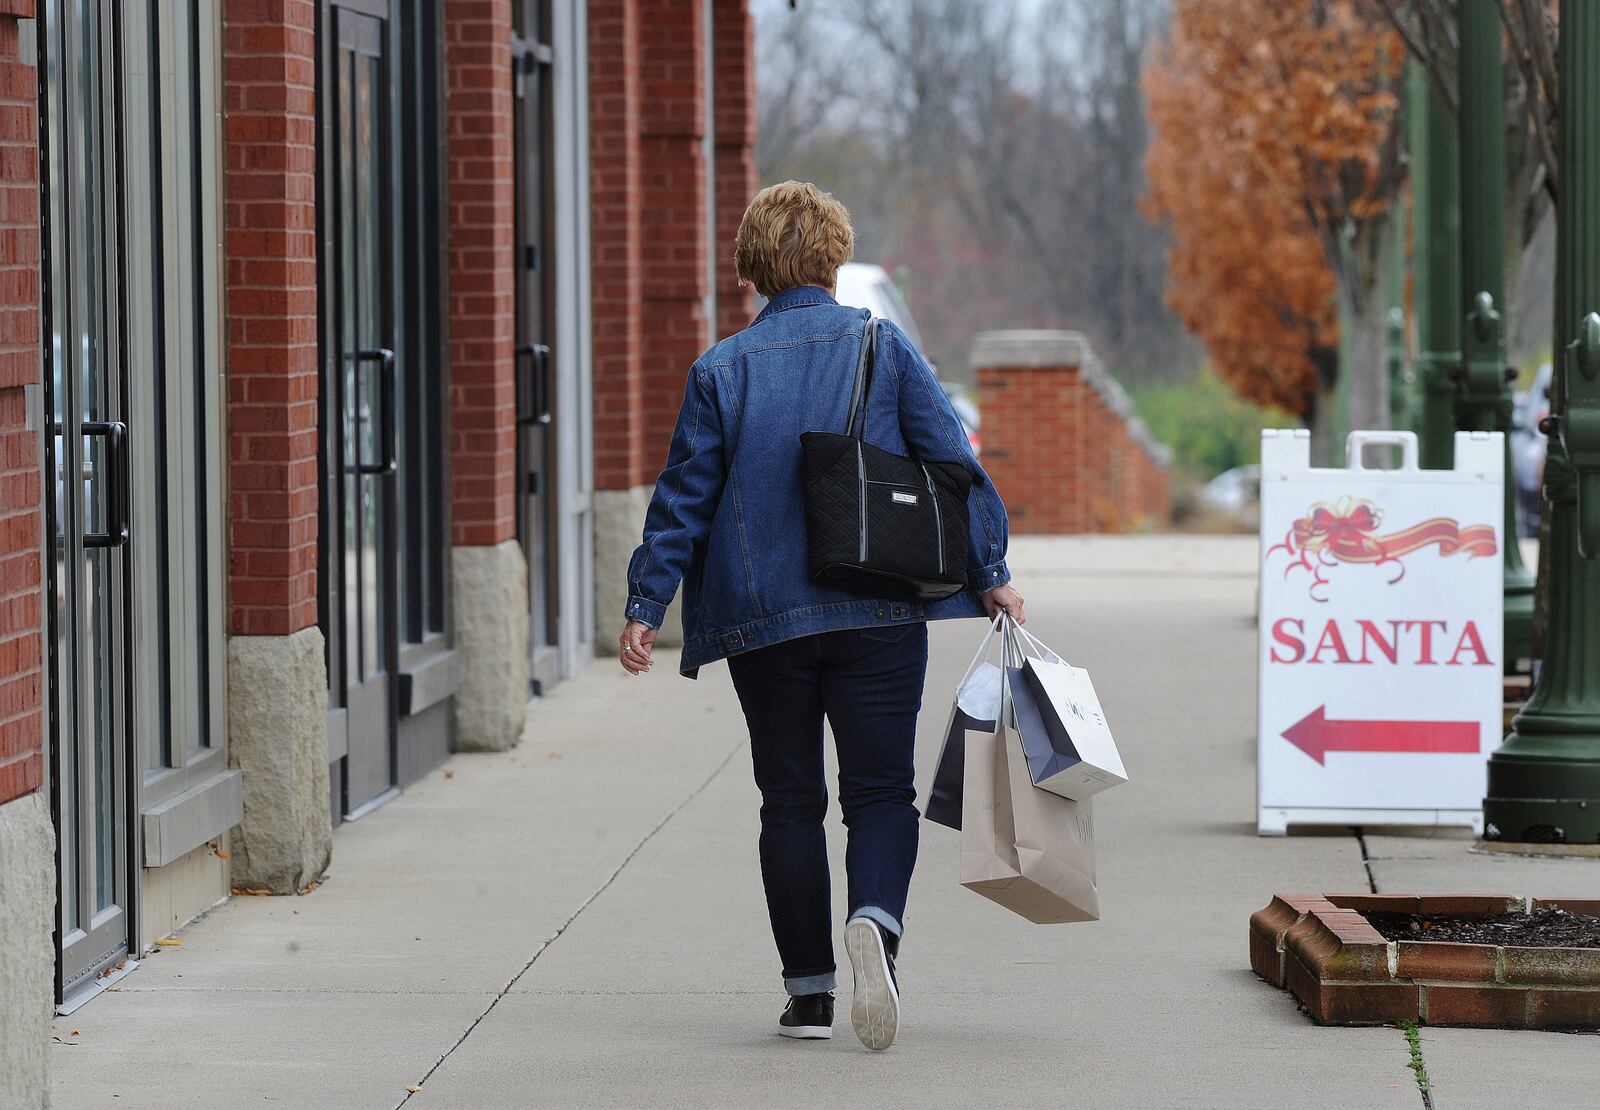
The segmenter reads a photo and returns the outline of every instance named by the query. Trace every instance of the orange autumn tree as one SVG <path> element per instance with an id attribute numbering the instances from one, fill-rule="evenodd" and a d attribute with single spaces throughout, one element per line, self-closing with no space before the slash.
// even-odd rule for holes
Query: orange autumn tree
<path id="1" fill-rule="evenodd" d="M 1244 397 L 1281 406 L 1307 419 L 1326 458 L 1329 398 L 1339 382 L 1339 306 L 1349 324 L 1351 426 L 1387 427 L 1388 411 L 1385 352 L 1386 270 L 1381 261 L 1387 210 L 1404 180 L 1397 95 L 1402 49 L 1390 26 L 1360 0 L 1175 0 L 1169 41 L 1152 52 L 1143 79 L 1152 134 L 1147 156 L 1147 215 L 1167 226 L 1171 239 L 1166 297 L 1187 328 L 1203 342 L 1218 373 Z"/>

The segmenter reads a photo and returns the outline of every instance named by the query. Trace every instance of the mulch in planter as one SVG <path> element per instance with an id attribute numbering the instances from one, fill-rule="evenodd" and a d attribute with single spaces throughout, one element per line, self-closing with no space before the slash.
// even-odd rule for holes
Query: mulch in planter
<path id="1" fill-rule="evenodd" d="M 1364 915 L 1374 928 L 1388 940 L 1416 940 L 1526 947 L 1600 948 L 1600 917 L 1579 914 L 1553 907 L 1542 907 L 1532 913 L 1510 912 L 1478 916 L 1444 915 L 1419 915 L 1370 911 Z"/>

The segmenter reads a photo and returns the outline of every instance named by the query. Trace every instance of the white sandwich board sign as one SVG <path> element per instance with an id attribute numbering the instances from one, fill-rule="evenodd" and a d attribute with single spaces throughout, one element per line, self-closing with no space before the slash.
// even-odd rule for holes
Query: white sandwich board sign
<path id="1" fill-rule="evenodd" d="M 1258 678 L 1258 832 L 1281 836 L 1290 824 L 1480 825 L 1488 755 L 1500 744 L 1503 691 L 1503 450 L 1501 433 L 1456 433 L 1454 471 L 1419 470 L 1414 433 L 1352 432 L 1344 468 L 1312 468 L 1306 431 L 1265 430 L 1262 438 Z M 1402 454 L 1397 470 L 1364 466 L 1364 445 L 1388 445 Z"/>

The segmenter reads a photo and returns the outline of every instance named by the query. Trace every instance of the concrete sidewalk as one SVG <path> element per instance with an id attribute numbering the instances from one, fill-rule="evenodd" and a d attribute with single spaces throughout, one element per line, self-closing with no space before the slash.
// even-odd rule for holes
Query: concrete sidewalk
<path id="1" fill-rule="evenodd" d="M 1096 806 L 1103 919 L 1095 924 L 1035 927 L 956 885 L 957 833 L 926 823 L 900 970 L 906 1010 L 899 1044 L 883 1055 L 860 1048 L 842 1011 L 833 1042 L 793 1043 L 772 1033 L 783 1001 L 756 869 L 756 809 L 743 725 L 724 666 L 708 667 L 697 684 L 677 678 L 670 658 L 641 680 L 602 660 L 531 709 L 524 744 L 509 755 L 459 756 L 400 798 L 337 834 L 330 879 L 306 898 L 236 898 L 190 927 L 115 988 L 57 1024 L 51 1076 L 56 1109 L 273 1107 L 488 1110 L 552 1106 L 774 1106 L 1423 1107 L 1400 1030 L 1318 1028 L 1249 971 L 1245 921 L 1275 890 L 1365 890 L 1414 889 L 1600 896 L 1600 861 L 1523 861 L 1469 854 L 1470 840 L 1379 835 L 1336 835 L 1262 839 L 1254 836 L 1254 540 L 1101 538 L 1017 541 L 1011 561 L 1029 605 L 1030 629 L 1093 674 L 1135 780 Z M 1423 1029 L 1422 1044 L 1438 1110 L 1591 1105 L 1600 1041 L 1586 1036 Z M 926 787 L 954 683 L 976 645 L 978 622 L 936 625 L 918 761 Z M 842 864 L 843 832 L 834 816 L 829 834 Z"/>

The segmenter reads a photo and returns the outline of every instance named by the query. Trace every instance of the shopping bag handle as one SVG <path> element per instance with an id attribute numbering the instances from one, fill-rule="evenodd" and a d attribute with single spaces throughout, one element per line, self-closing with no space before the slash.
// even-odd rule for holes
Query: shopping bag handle
<path id="1" fill-rule="evenodd" d="M 1065 662 L 1064 658 L 1047 645 L 1041 640 L 1021 626 L 1017 626 L 1016 630 L 1025 641 L 1036 649 L 1039 654 L 1047 661 Z"/>
<path id="2" fill-rule="evenodd" d="M 1061 656 L 1012 619 L 1006 611 L 1002 610 L 1000 618 L 1008 629 L 1008 634 L 1016 641 L 1018 649 L 1018 662 L 1020 666 L 1021 658 L 1027 654 L 1027 649 L 1031 648 L 1036 656 L 1047 662 L 1066 662 Z"/>
<path id="3" fill-rule="evenodd" d="M 1004 610 L 991 623 L 968 667 L 957 685 L 958 691 L 973 676 L 979 665 L 987 656 L 996 633 L 1000 631 Z"/>

